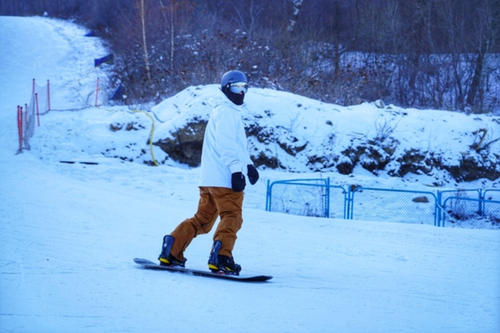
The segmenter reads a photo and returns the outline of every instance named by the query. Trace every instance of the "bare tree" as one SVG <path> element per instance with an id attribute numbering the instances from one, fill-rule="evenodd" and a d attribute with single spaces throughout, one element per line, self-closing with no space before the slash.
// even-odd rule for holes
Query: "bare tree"
<path id="1" fill-rule="evenodd" d="M 139 2 L 140 14 L 139 12 L 141 22 L 142 32 L 142 39 L 144 54 L 144 58 L 148 82 L 151 82 L 151 72 L 150 68 L 148 51 L 146 37 L 145 13 L 144 6 L 144 0 L 138 0 Z"/>
<path id="2" fill-rule="evenodd" d="M 485 58 L 490 51 L 491 53 L 491 47 L 494 42 L 493 10 L 491 1 L 480 1 L 484 4 L 475 8 L 474 9 L 477 19 L 473 22 L 476 39 L 475 37 L 476 42 L 474 46 L 475 52 L 475 58 L 473 62 L 474 70 L 470 86 L 468 92 L 466 102 L 467 106 L 472 106 L 476 105 L 482 101 L 480 97 L 478 102 L 476 98 L 480 92 L 481 81 L 484 81 L 485 71 Z"/>
<path id="3" fill-rule="evenodd" d="M 170 70 L 174 70 L 174 64 L 175 42 L 175 28 L 174 21 L 175 9 L 177 5 L 175 0 L 170 0 L 170 2 L 169 6 L 166 6 L 163 2 L 163 0 L 159 0 L 161 7 L 161 12 L 163 17 L 165 21 L 169 23 L 170 31 Z M 169 19 L 167 19 L 165 12 L 166 10 L 169 14 Z"/>
<path id="4" fill-rule="evenodd" d="M 266 2 L 261 1 L 257 0 L 249 0 L 244 3 L 246 5 L 242 6 L 243 2 L 234 2 L 233 9 L 235 14 L 235 20 L 242 30 L 248 33 L 249 38 L 253 38 L 257 27 L 258 18 L 266 8 Z"/>
<path id="5" fill-rule="evenodd" d="M 292 33 L 297 22 L 298 18 L 303 2 L 303 0 L 289 0 L 292 2 L 293 8 L 293 12 L 292 16 L 289 20 L 289 24 L 287 28 L 287 30 Z"/>

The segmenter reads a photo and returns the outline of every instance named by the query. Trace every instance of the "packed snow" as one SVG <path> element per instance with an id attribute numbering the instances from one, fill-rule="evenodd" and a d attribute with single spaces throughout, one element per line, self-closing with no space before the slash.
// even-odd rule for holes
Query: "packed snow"
<path id="1" fill-rule="evenodd" d="M 105 84 L 109 69 L 93 67 L 93 59 L 108 54 L 100 39 L 84 37 L 86 30 L 70 22 L 38 17 L 0 17 L 0 169 L 0 332 L 192 332 L 197 331 L 246 332 L 500 332 L 500 229 L 440 228 L 429 225 L 297 216 L 264 211 L 266 181 L 315 175 L 300 168 L 305 161 L 297 158 L 293 175 L 283 171 L 261 169 L 261 181 L 245 190 L 244 223 L 233 255 L 245 273 L 274 275 L 269 283 L 246 284 L 140 269 L 131 261 L 133 257 L 157 258 L 163 236 L 195 211 L 198 199 L 197 170 L 168 160 L 157 146 L 153 149 L 157 159 L 166 162 L 156 167 L 143 164 L 152 159 L 147 143 L 152 119 L 125 106 L 88 107 L 98 76 Z M 493 131 L 498 131 L 487 115 L 471 120 L 465 115 L 443 111 L 404 110 L 394 106 L 386 113 L 370 103 L 346 108 L 317 102 L 293 94 L 263 89 L 250 89 L 246 105 L 251 117 L 261 105 L 272 104 L 274 116 L 267 118 L 289 128 L 298 139 L 321 142 L 321 132 L 314 127 L 331 120 L 338 144 L 349 144 L 349 133 L 376 131 L 375 122 L 382 115 L 407 114 L 394 131 L 420 133 L 418 144 L 455 151 L 458 140 L 466 140 L 474 122 L 481 122 Z M 176 109 L 206 118 L 212 99 L 218 99 L 216 85 L 189 88 L 152 108 L 157 126 L 155 137 L 165 136 L 183 121 Z M 35 130 L 30 149 L 17 155 L 16 106 L 29 100 L 32 79 L 51 80 L 53 87 L 53 109 L 74 111 L 53 111 L 41 116 L 41 126 Z M 341 176 L 330 170 L 327 174 L 337 183 L 419 187 L 430 179 L 416 175 L 402 179 L 375 175 L 356 168 L 353 176 Z M 186 252 L 188 267 L 205 269 L 212 241 L 210 234 L 196 238 Z M 498 187 L 500 182 L 483 180 L 461 185 L 442 175 L 448 187 Z M 133 129 L 110 131 L 110 124 L 132 124 Z M 298 111 L 298 104 L 311 109 L 311 118 Z M 348 110 L 353 117 L 335 117 Z M 455 136 L 446 135 L 448 128 Z"/>

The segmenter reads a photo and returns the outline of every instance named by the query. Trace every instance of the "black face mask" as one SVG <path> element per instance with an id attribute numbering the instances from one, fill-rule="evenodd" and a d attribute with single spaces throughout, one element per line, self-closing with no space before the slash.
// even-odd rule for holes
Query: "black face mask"
<path id="1" fill-rule="evenodd" d="M 228 88 L 227 86 L 222 88 L 223 93 L 225 94 L 227 98 L 237 105 L 242 105 L 243 103 L 245 94 L 236 94 L 230 91 L 229 86 Z"/>

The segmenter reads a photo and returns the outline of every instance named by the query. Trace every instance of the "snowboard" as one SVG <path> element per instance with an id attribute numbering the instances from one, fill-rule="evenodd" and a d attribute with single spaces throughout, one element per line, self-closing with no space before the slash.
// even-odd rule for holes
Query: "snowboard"
<path id="1" fill-rule="evenodd" d="M 134 262 L 139 265 L 144 269 L 159 270 L 164 270 L 166 271 L 184 273 L 190 275 L 227 280 L 243 282 L 264 282 L 273 278 L 269 275 L 229 275 L 221 273 L 213 273 L 215 272 L 201 270 L 178 267 L 163 266 L 149 260 L 141 258 L 133 258 Z"/>

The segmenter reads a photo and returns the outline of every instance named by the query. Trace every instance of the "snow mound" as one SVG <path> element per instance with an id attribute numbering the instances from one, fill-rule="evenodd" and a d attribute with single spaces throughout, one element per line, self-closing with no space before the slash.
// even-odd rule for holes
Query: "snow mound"
<path id="1" fill-rule="evenodd" d="M 461 181 L 487 178 L 494 180 L 500 176 L 500 139 L 500 117 L 489 115 L 470 115 L 454 112 L 435 110 L 403 109 L 393 105 L 385 105 L 379 101 L 346 107 L 325 103 L 289 93 L 267 89 L 250 88 L 241 111 L 249 139 L 251 154 L 256 164 L 294 172 L 327 171 L 337 171 L 349 175 L 358 165 L 377 175 L 381 172 L 394 176 L 403 176 L 410 172 L 420 174 L 441 175 L 443 170 Z M 168 155 L 194 142 L 201 146 L 203 126 L 193 126 L 207 121 L 211 110 L 224 98 L 217 85 L 190 87 L 152 108 L 152 110 L 161 121 L 154 139 Z M 179 161 L 192 165 L 198 165 L 200 150 L 194 158 Z M 464 170 L 463 166 L 470 168 L 467 161 L 477 169 L 484 168 L 483 172 L 469 174 L 471 170 Z M 161 145 L 168 141 L 169 145 Z"/>

